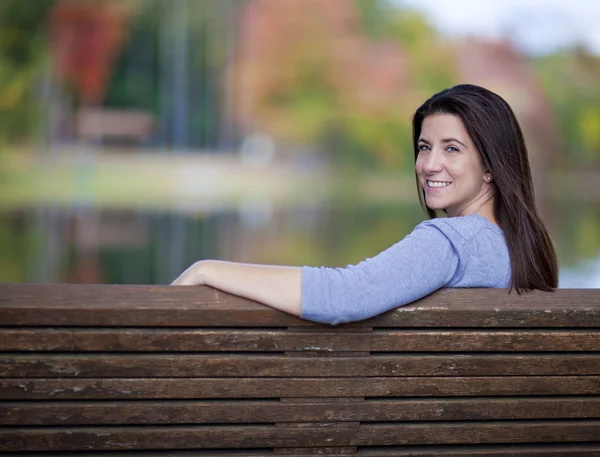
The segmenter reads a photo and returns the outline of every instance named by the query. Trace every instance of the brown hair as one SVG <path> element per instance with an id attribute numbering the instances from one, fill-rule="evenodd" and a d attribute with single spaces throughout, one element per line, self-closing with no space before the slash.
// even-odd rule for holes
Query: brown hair
<path id="1" fill-rule="evenodd" d="M 504 232 L 511 262 L 512 273 L 511 288 L 519 293 L 533 289 L 550 291 L 558 286 L 558 268 L 555 250 L 548 232 L 535 205 L 533 184 L 526 147 L 522 132 L 514 113 L 506 101 L 496 94 L 484 88 L 473 85 L 457 85 L 434 95 L 418 108 L 413 118 L 413 141 L 415 161 L 418 155 L 418 143 L 423 121 L 426 116 L 438 113 L 452 114 L 460 118 L 480 154 L 485 167 L 491 172 L 495 186 L 494 215 Z M 420 202 L 432 219 L 436 217 L 435 211 L 426 206 L 424 194 L 417 180 Z"/>

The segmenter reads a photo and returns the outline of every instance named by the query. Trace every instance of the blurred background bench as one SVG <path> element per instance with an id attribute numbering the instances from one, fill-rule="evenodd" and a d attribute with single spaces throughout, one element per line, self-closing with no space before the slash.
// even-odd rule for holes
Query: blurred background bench
<path id="1" fill-rule="evenodd" d="M 0 285 L 0 450 L 4 455 L 35 456 L 151 456 L 235 456 L 306 455 L 323 454 L 377 456 L 600 456 L 600 290 L 558 290 L 554 293 L 509 294 L 504 290 L 442 290 L 418 302 L 366 321 L 334 327 L 315 324 L 206 287 L 176 288 L 161 286 L 53 285 Z"/>

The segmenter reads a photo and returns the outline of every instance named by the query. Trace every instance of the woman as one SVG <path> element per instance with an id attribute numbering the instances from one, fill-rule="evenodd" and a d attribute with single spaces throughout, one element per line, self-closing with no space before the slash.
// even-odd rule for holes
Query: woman
<path id="1" fill-rule="evenodd" d="M 421 223 L 404 239 L 373 258 L 345 268 L 284 267 L 242 264 L 209 260 L 196 262 L 174 281 L 173 285 L 207 285 L 254 300 L 309 320 L 334 324 L 364 319 L 416 300 L 442 287 L 483 287 L 516 289 L 518 293 L 532 289 L 551 290 L 558 284 L 558 267 L 552 242 L 535 206 L 532 179 L 523 135 L 512 110 L 502 98 L 487 89 L 471 85 L 458 85 L 435 95 L 418 108 L 413 119 L 413 139 L 419 197 L 432 219 Z M 448 217 L 436 219 L 437 211 L 443 211 Z"/>

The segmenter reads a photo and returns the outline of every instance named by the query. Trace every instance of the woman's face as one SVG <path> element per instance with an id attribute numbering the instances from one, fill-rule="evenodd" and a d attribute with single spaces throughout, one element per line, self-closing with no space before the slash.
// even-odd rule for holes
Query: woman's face
<path id="1" fill-rule="evenodd" d="M 464 126 L 462 121 L 458 116 L 440 113 L 428 116 L 424 119 L 418 144 L 418 154 L 416 164 L 416 171 L 421 186 L 424 190 L 426 205 L 433 210 L 446 210 L 449 217 L 466 215 L 476 213 L 484 202 L 488 201 L 491 189 L 491 175 L 487 174 L 479 152 L 472 141 Z"/>

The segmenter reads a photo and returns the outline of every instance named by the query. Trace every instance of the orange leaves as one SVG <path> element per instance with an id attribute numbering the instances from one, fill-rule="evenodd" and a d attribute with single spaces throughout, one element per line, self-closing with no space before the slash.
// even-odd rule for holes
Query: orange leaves
<path id="1" fill-rule="evenodd" d="M 81 2 L 70 0 L 58 2 L 50 16 L 50 43 L 58 77 L 71 84 L 82 101 L 86 103 L 97 103 L 102 100 L 113 61 L 124 40 L 129 9 L 125 3 L 113 1 L 105 2 L 95 1 Z"/>
<path id="2" fill-rule="evenodd" d="M 391 41 L 373 42 L 366 36 L 355 3 L 347 0 L 252 0 L 242 11 L 240 32 L 239 59 L 236 66 L 237 88 L 244 107 L 242 122 L 250 118 L 263 129 L 281 137 L 294 140 L 315 140 L 334 124 L 339 125 L 352 113 L 385 116 L 408 85 L 404 55 L 400 47 Z"/>

